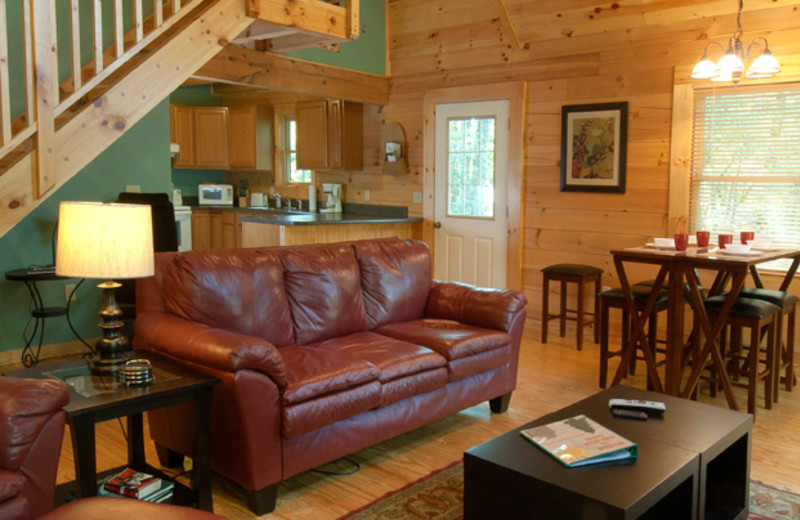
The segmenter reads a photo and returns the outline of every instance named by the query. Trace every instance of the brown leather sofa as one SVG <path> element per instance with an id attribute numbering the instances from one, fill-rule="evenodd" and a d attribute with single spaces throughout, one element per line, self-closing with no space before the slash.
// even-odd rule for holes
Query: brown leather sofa
<path id="1" fill-rule="evenodd" d="M 20 520 L 38 518 L 53 508 L 56 477 L 62 442 L 66 415 L 62 408 L 70 401 L 66 386 L 54 380 L 43 380 L 7 377 L 0 377 L 0 518 Z"/>
<path id="2" fill-rule="evenodd" d="M 521 293 L 431 280 L 431 256 L 425 242 L 399 239 L 378 239 L 359 242 L 290 247 L 156 254 L 156 276 L 138 281 L 135 349 L 154 351 L 220 378 L 212 401 L 212 469 L 244 487 L 250 509 L 260 515 L 273 510 L 279 481 L 487 400 L 493 412 L 505 411 L 516 382 L 519 345 L 525 319 L 526 298 Z M 150 413 L 151 434 L 162 453 L 192 455 L 191 408 L 180 406 Z"/>

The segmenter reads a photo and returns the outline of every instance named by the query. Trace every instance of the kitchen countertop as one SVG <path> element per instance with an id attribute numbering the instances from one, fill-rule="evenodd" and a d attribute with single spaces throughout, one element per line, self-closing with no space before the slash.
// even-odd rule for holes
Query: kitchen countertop
<path id="1" fill-rule="evenodd" d="M 223 209 L 238 212 L 244 212 L 252 214 L 241 218 L 241 221 L 277 225 L 321 225 L 391 223 L 409 223 L 422 222 L 423 218 L 415 217 L 404 217 L 388 215 L 353 213 L 312 213 L 300 211 L 284 210 L 277 210 L 270 208 L 249 207 L 243 208 L 228 206 L 211 206 L 206 205 L 193 207 L 192 210 L 213 209 Z"/>

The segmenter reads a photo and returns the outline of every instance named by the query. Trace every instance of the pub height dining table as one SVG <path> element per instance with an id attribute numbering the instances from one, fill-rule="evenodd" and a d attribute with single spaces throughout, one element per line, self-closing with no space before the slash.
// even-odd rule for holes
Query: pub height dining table
<path id="1" fill-rule="evenodd" d="M 763 288 L 763 282 L 757 268 L 759 264 L 781 259 L 792 259 L 780 287 L 781 292 L 787 290 L 800 264 L 800 249 L 752 250 L 744 254 L 735 254 L 713 246 L 705 248 L 690 246 L 684 251 L 676 251 L 674 247 L 657 248 L 650 245 L 611 251 L 620 284 L 626 299 L 633 329 L 628 342 L 623 348 L 620 364 L 613 379 L 612 386 L 620 383 L 644 333 L 646 323 L 661 290 L 666 286 L 668 291 L 667 328 L 664 381 L 660 379 L 653 352 L 646 348 L 641 349 L 647 370 L 647 381 L 652 390 L 685 398 L 692 395 L 710 356 L 729 407 L 738 411 L 739 406 L 731 387 L 719 341 L 721 331 L 749 273 L 756 288 Z M 630 264 L 648 264 L 659 268 L 646 304 L 637 312 L 626 270 Z M 684 313 L 687 302 L 691 305 L 704 340 L 697 356 L 691 363 L 685 363 L 684 348 Z M 707 292 L 708 297 L 722 294 L 728 288 L 727 298 L 712 322 L 706 312 L 697 274 L 702 271 L 715 272 L 714 280 Z M 686 366 L 692 368 L 684 384 L 682 383 Z"/>

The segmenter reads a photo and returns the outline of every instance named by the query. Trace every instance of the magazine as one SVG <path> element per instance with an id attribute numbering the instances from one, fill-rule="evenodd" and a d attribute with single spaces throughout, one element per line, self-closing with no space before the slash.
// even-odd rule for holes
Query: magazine
<path id="1" fill-rule="evenodd" d="M 579 415 L 574 417 L 544 425 L 522 430 L 521 435 L 542 449 L 547 453 L 567 467 L 574 467 L 611 461 L 634 459 L 638 456 L 638 445 L 606 428 L 584 415 Z"/>

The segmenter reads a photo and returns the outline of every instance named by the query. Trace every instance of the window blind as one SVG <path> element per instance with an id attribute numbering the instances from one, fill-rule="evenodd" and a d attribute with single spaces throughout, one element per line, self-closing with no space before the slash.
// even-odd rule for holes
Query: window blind
<path id="1" fill-rule="evenodd" d="M 767 240 L 776 245 L 800 248 L 800 83 L 785 87 L 741 87 L 696 91 L 695 101 L 690 194 L 690 225 L 692 230 L 709 230 L 713 236 L 721 232 L 754 231 L 757 239 Z"/>

